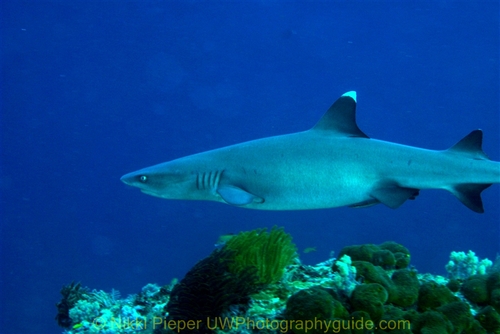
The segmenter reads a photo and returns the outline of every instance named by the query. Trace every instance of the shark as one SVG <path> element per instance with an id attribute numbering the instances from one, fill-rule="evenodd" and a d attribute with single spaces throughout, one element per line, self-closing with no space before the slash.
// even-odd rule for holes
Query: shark
<path id="1" fill-rule="evenodd" d="M 482 130 L 474 130 L 449 149 L 437 151 L 369 138 L 356 124 L 356 111 L 357 99 L 355 91 L 349 91 L 338 98 L 311 129 L 301 132 L 263 138 L 190 155 L 139 170 L 122 176 L 121 181 L 128 185 L 139 188 L 143 193 L 165 199 L 214 201 L 249 209 L 272 210 L 298 210 L 321 209 L 347 206 L 354 208 L 369 207 L 380 203 L 392 209 L 400 207 L 405 201 L 415 199 L 421 189 L 442 189 L 450 192 L 467 207 L 477 213 L 484 213 L 481 192 L 494 183 L 500 183 L 500 162 L 490 160 L 482 149 Z"/>

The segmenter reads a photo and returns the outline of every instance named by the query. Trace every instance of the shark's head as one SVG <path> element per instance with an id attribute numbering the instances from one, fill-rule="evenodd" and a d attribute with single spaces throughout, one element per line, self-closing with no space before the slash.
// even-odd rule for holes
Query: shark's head
<path id="1" fill-rule="evenodd" d="M 144 193 L 149 195 L 166 199 L 180 199 L 186 197 L 186 190 L 193 177 L 184 171 L 173 168 L 169 168 L 168 163 L 164 163 L 146 168 L 126 174 L 120 178 L 121 181 L 130 186 L 137 187 Z"/>

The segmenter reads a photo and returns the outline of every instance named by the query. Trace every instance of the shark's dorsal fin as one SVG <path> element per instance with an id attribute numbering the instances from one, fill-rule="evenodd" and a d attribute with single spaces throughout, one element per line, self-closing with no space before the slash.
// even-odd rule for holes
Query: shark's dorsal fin
<path id="1" fill-rule="evenodd" d="M 351 91 L 344 94 L 338 99 L 333 104 L 327 111 L 319 121 L 311 130 L 328 131 L 340 136 L 370 138 L 358 128 L 355 117 L 356 107 L 356 91 Z"/>
<path id="2" fill-rule="evenodd" d="M 483 152 L 482 147 L 482 141 L 483 135 L 482 130 L 477 130 L 473 131 L 463 138 L 457 143 L 453 146 L 447 150 L 448 152 L 457 153 L 476 159 L 481 160 L 489 160 L 489 157 Z"/>

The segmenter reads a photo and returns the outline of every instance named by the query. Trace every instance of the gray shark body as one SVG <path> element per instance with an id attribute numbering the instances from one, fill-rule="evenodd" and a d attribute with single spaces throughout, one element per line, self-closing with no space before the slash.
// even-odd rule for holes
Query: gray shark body
<path id="1" fill-rule="evenodd" d="M 358 127 L 355 120 L 356 92 L 348 92 L 339 98 L 312 129 L 302 132 L 260 139 L 204 152 L 146 168 L 125 175 L 120 179 L 127 184 L 139 188 L 146 194 L 167 199 L 200 200 L 216 201 L 246 208 L 268 210 L 300 210 L 330 208 L 343 206 L 365 207 L 380 203 L 396 209 L 407 200 L 416 198 L 420 189 L 445 189 L 452 193 L 469 208 L 476 212 L 484 212 L 480 192 L 493 183 L 500 183 L 500 162 L 490 161 L 481 149 L 482 133 L 479 129 L 472 132 L 448 150 L 436 151 L 407 146 L 368 138 Z"/>

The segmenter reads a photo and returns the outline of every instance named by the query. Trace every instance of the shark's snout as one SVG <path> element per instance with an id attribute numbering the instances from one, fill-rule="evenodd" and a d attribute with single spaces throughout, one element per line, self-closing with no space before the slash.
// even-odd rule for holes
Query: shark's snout
<path id="1" fill-rule="evenodd" d="M 120 179 L 122 182 L 128 185 L 133 186 L 135 182 L 134 182 L 136 178 L 136 173 L 130 173 L 123 175 Z"/>

